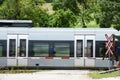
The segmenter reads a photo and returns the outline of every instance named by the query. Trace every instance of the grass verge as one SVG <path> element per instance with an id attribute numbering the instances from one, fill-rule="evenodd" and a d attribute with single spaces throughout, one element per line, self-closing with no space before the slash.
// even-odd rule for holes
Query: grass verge
<path id="1" fill-rule="evenodd" d="M 39 71 L 37 70 L 0 70 L 0 74 L 4 74 L 8 73 L 12 74 L 19 73 L 31 73 Z"/>
<path id="2" fill-rule="evenodd" d="M 111 72 L 103 74 L 100 74 L 101 71 L 90 71 L 89 76 L 93 78 L 93 79 L 97 79 L 110 77 L 120 76 L 120 69 L 119 71 Z"/>
<path id="3" fill-rule="evenodd" d="M 21 69 L 17 70 L 0 70 L 0 74 L 10 74 L 23 73 L 31 73 L 44 71 L 49 71 L 47 70 L 33 70 L 25 69 L 27 70 Z"/>

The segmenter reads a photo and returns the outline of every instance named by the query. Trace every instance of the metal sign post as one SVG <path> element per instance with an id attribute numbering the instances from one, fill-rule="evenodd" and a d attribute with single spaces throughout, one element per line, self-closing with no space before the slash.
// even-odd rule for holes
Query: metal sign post
<path id="1" fill-rule="evenodd" d="M 113 44 L 113 36 L 112 34 L 109 38 L 107 34 L 105 34 L 105 36 L 107 40 L 106 44 L 105 42 L 106 45 L 104 46 L 108 49 L 107 50 L 105 54 L 106 55 L 108 55 L 109 59 L 109 70 L 110 68 L 110 64 L 111 66 L 110 59 L 111 58 L 110 54 L 113 55 L 114 55 L 113 50 L 112 52 Z"/>

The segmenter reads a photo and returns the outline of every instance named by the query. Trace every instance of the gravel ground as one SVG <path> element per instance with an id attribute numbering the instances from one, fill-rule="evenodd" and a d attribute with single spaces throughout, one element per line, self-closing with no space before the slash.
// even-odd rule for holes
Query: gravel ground
<path id="1" fill-rule="evenodd" d="M 22 74 L 24 73 L 18 74 L 0 74 L 0 80 L 82 80 L 80 79 L 85 80 L 98 80 L 96 79 L 94 79 L 90 78 L 87 74 L 90 72 L 87 70 L 49 70 L 51 71 L 46 71 L 31 73 L 26 73 Z M 120 80 L 120 77 L 111 77 L 113 78 L 108 78 L 98 79 L 99 80 Z"/>

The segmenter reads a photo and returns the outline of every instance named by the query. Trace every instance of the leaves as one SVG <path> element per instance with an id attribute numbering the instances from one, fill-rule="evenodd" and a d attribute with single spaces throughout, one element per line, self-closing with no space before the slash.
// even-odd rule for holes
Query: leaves
<path id="1" fill-rule="evenodd" d="M 65 11 L 61 9 L 59 10 L 58 10 L 53 14 L 51 16 L 49 22 L 51 27 L 73 27 L 71 26 L 75 25 L 76 19 L 77 21 L 76 17 L 73 12 L 69 10 L 69 9 Z"/>
<path id="2" fill-rule="evenodd" d="M 30 20 L 29 19 L 33 21 L 33 26 L 41 26 L 43 27 L 48 26 L 46 21 L 48 21 L 48 15 L 45 10 L 44 10 L 39 7 L 41 6 L 35 3 L 40 3 L 40 4 L 44 3 L 44 0 L 6 0 L 6 1 L 2 6 L 0 9 L 0 17 L 4 19 L 24 19 L 22 20 L 26 19 Z"/>
<path id="3" fill-rule="evenodd" d="M 0 0 L 0 5 L 2 5 L 5 0 Z"/>
<path id="4" fill-rule="evenodd" d="M 120 9 L 120 1 L 118 0 L 99 0 L 99 3 L 98 3 L 100 7 L 99 9 L 101 10 L 96 14 L 98 14 L 96 18 L 97 20 L 97 22 L 100 26 L 102 29 L 103 27 L 107 28 L 112 27 L 110 26 L 114 25 L 112 26 L 118 30 L 120 29 L 120 18 L 119 20 L 120 16 L 120 11 L 119 13 Z"/>
<path id="5" fill-rule="evenodd" d="M 97 25 L 98 23 L 101 28 L 106 28 L 113 27 L 118 30 L 120 30 L 120 0 L 0 0 L 0 18 L 3 19 L 29 19 L 33 21 L 33 26 L 50 27 L 73 27 L 79 24 L 85 26 L 92 21 L 96 21 Z M 52 2 L 52 4 L 53 8 L 52 13 L 48 13 L 50 12 L 43 6 L 46 2 Z"/>

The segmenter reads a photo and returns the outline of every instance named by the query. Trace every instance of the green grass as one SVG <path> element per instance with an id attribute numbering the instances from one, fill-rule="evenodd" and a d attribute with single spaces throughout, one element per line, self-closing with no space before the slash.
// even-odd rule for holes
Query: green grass
<path id="1" fill-rule="evenodd" d="M 8 73 L 12 74 L 17 73 L 31 73 L 39 71 L 37 70 L 0 70 L 0 74 L 4 74 Z"/>
<path id="2" fill-rule="evenodd" d="M 89 76 L 95 79 L 105 78 L 110 77 L 120 76 L 120 69 L 119 71 L 111 72 L 103 74 L 98 73 L 102 71 L 91 71 L 91 73 L 89 73 Z"/>
<path id="3" fill-rule="evenodd" d="M 37 70 L 39 69 L 34 70 L 24 69 L 20 69 L 16 70 L 12 69 L 10 70 L 0 70 L 0 74 L 10 74 L 23 73 L 31 73 L 44 71 L 49 71 L 47 70 Z"/>

